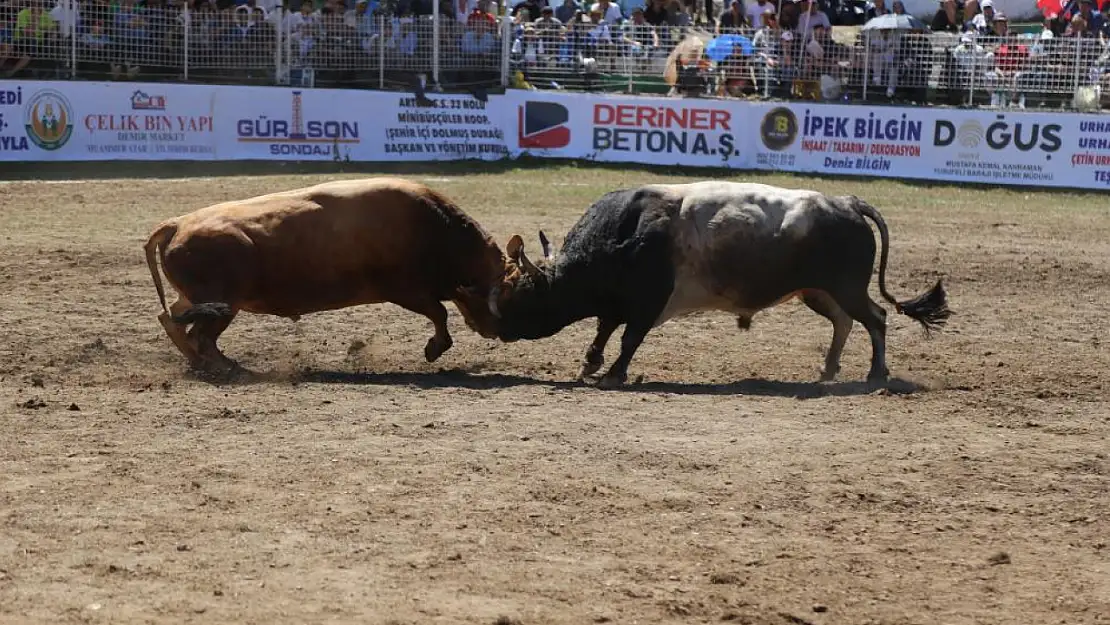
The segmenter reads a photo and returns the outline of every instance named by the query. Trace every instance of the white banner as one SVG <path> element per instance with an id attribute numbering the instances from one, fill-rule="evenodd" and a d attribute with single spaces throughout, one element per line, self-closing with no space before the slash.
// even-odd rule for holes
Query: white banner
<path id="1" fill-rule="evenodd" d="M 1078 114 L 955 110 L 931 108 L 905 108 L 783 103 L 754 105 L 753 117 L 758 120 L 755 150 L 756 168 L 796 171 L 983 183 L 1072 187 L 1093 185 L 1090 175 L 1072 169 L 1072 155 L 1079 146 L 1080 129 L 1099 117 Z"/>
<path id="2" fill-rule="evenodd" d="M 218 133 L 217 152 L 221 159 L 376 161 L 427 161 L 468 159 L 500 159 L 507 155 L 503 132 L 503 123 L 498 101 L 482 102 L 468 95 L 429 95 L 430 106 L 420 106 L 413 95 L 405 93 L 349 90 L 299 89 L 264 87 L 220 87 L 217 98 L 217 124 L 231 131 Z"/>
<path id="3" fill-rule="evenodd" d="M 506 94 L 516 123 L 509 142 L 514 155 L 527 154 L 537 156 L 667 165 L 750 167 L 752 160 L 740 145 L 746 126 L 743 103 L 735 101 L 602 95 L 513 90 Z"/>
<path id="4" fill-rule="evenodd" d="M 213 159 L 214 107 L 215 90 L 188 85 L 46 81 L 9 81 L 0 86 L 0 161 L 163 160 Z"/>
<path id="5" fill-rule="evenodd" d="M 922 107 L 883 107 L 806 103 L 755 103 L 739 100 L 694 99 L 515 90 L 481 101 L 467 94 L 430 94 L 423 104 L 408 92 L 66 81 L 6 81 L 0 85 L 0 161 L 163 160 L 313 160 L 375 162 L 417 162 L 474 159 L 493 160 L 522 154 L 616 162 L 859 175 L 945 181 L 1094 189 L 1110 189 L 1110 118 L 1095 114 L 974 110 Z"/>

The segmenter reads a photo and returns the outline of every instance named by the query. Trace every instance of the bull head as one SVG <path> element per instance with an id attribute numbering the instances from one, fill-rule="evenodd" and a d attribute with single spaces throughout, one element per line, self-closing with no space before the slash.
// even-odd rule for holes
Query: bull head
<path id="1" fill-rule="evenodd" d="M 544 271 L 529 259 L 525 253 L 523 239 L 519 234 L 515 234 L 510 239 L 506 246 L 507 255 L 512 264 L 516 264 L 517 272 L 510 268 L 502 285 L 492 288 L 488 295 L 488 306 L 491 314 L 497 318 L 501 318 L 498 302 L 502 293 L 505 288 L 510 288 L 519 276 L 520 269 L 526 274 L 540 280 L 547 281 L 547 276 Z M 551 244 L 544 233 L 540 230 L 539 238 L 544 257 L 542 263 L 546 264 L 554 261 L 555 257 Z"/>

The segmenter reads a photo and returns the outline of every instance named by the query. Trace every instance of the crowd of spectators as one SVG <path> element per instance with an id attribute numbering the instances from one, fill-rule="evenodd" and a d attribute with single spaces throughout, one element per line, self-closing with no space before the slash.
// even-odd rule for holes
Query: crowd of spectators
<path id="1" fill-rule="evenodd" d="M 859 31 L 854 40 L 836 41 L 832 35 L 833 24 L 858 24 L 885 14 L 906 12 L 901 0 L 741 0 L 725 0 L 723 7 L 710 0 L 519 0 L 504 8 L 493 0 L 303 0 L 149 0 L 0 0 L 0 76 L 16 76 L 40 68 L 99 69 L 117 79 L 163 74 L 178 80 L 187 65 L 198 77 L 206 67 L 232 80 L 241 72 L 271 76 L 276 65 L 339 72 L 352 81 L 381 69 L 425 77 L 431 73 L 435 46 L 441 83 L 497 82 L 506 50 L 518 84 L 544 88 L 577 78 L 612 74 L 663 77 L 677 58 L 680 77 L 671 92 L 689 94 L 714 93 L 746 96 L 835 98 L 866 84 L 876 97 L 923 100 L 931 77 L 959 92 L 980 89 L 996 105 L 1025 103 L 1025 93 L 1055 91 L 1063 94 L 1079 86 L 1104 83 L 1110 25 L 1092 0 L 1076 0 L 1045 20 L 1040 36 L 1019 38 L 990 0 L 939 0 L 932 31 Z M 736 44 L 724 57 L 707 53 L 708 40 L 723 35 L 742 35 L 747 45 Z M 675 53 L 695 37 L 694 53 Z M 429 16 L 438 11 L 441 18 L 435 27 Z M 951 40 L 937 39 L 937 33 L 950 33 Z"/>

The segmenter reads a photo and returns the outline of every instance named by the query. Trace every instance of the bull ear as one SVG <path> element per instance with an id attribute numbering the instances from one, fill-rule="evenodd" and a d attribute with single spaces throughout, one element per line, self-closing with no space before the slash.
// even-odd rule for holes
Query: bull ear
<path id="1" fill-rule="evenodd" d="M 555 254 L 548 239 L 541 229 L 539 232 L 539 238 L 542 250 L 545 260 L 549 261 L 549 262 L 554 260 Z"/>
<path id="2" fill-rule="evenodd" d="M 519 260 L 520 256 L 523 252 L 523 246 L 524 244 L 523 239 L 519 234 L 515 234 L 510 239 L 506 246 L 506 251 L 509 258 L 513 260 Z"/>

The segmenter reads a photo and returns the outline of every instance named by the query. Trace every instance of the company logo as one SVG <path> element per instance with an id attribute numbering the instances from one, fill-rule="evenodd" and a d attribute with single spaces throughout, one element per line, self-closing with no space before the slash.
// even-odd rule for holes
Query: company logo
<path id="1" fill-rule="evenodd" d="M 166 106 L 166 100 L 165 96 L 159 95 L 152 96 L 137 90 L 131 96 L 131 106 L 132 110 L 165 110 Z"/>
<path id="2" fill-rule="evenodd" d="M 571 134 L 568 126 L 569 116 L 568 110 L 560 104 L 552 102 L 527 101 L 518 109 L 518 134 L 519 148 L 553 149 L 566 147 L 570 143 Z"/>
<path id="3" fill-rule="evenodd" d="M 788 107 L 776 107 L 767 113 L 763 118 L 760 128 L 762 142 L 769 150 L 780 151 L 792 145 L 798 135 L 798 123 L 795 115 Z"/>
<path id="4" fill-rule="evenodd" d="M 271 119 L 263 114 L 255 118 L 239 119 L 236 123 L 237 141 L 247 143 L 268 143 L 271 155 L 338 156 L 339 144 L 360 144 L 359 123 L 351 121 L 304 119 L 302 91 L 293 91 L 290 119 Z"/>
<path id="5" fill-rule="evenodd" d="M 35 145 L 44 150 L 57 150 L 66 144 L 72 135 L 73 127 L 73 110 L 67 99 L 59 92 L 52 89 L 44 89 L 37 92 L 29 99 L 25 108 L 24 123 L 27 135 Z"/>
<path id="6" fill-rule="evenodd" d="M 975 149 L 985 144 L 986 148 L 993 150 L 1006 150 L 1015 149 L 1022 152 L 1037 150 L 1046 153 L 1046 159 L 1051 159 L 1050 154 L 1059 150 L 1062 145 L 1061 137 L 1062 125 L 1054 123 L 1044 124 L 1038 123 L 1008 122 L 1004 115 L 998 115 L 997 119 L 984 127 L 978 120 L 970 119 L 958 124 L 945 120 L 935 121 L 933 142 L 935 146 L 944 147 L 957 143 L 965 149 Z"/>

